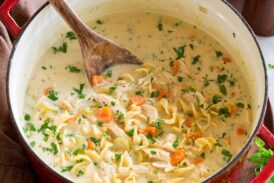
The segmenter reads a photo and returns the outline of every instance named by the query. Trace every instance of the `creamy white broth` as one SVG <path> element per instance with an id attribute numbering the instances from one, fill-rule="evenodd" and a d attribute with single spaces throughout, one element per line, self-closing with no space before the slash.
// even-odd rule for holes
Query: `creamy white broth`
<path id="1" fill-rule="evenodd" d="M 67 178 L 75 182 L 182 182 L 200 182 L 216 172 L 235 156 L 243 146 L 250 134 L 252 120 L 250 106 L 251 100 L 246 79 L 244 79 L 236 60 L 218 42 L 198 28 L 174 18 L 148 13 L 129 13 L 106 16 L 94 21 L 89 24 L 94 30 L 127 48 L 144 61 L 145 65 L 141 66 L 129 65 L 120 65 L 109 68 L 103 75 L 98 77 L 103 82 L 97 84 L 92 88 L 89 84 L 84 72 L 82 56 L 77 40 L 71 39 L 71 33 L 67 38 L 67 33 L 60 34 L 60 38 L 41 59 L 30 79 L 25 102 L 25 132 L 34 151 L 48 164 Z M 101 119 L 99 114 L 102 109 L 111 111 L 112 119 Z M 176 158 L 175 154 L 182 156 Z"/>

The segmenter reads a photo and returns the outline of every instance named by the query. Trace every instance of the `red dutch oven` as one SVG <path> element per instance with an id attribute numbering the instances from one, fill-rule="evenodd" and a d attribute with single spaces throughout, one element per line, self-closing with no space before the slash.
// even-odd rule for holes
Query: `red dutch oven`
<path id="1" fill-rule="evenodd" d="M 274 149 L 274 138 L 270 131 L 264 126 L 263 122 L 267 104 L 267 79 L 266 68 L 260 48 L 253 32 L 245 21 L 230 4 L 223 0 L 168 0 L 88 0 L 68 0 L 69 4 L 79 13 L 82 19 L 86 21 L 93 20 L 103 15 L 111 14 L 119 12 L 136 11 L 142 11 L 159 13 L 175 17 L 199 26 L 210 34 L 216 39 L 226 45 L 226 49 L 235 56 L 235 60 L 240 60 L 244 62 L 246 67 L 245 73 L 250 85 L 250 91 L 252 91 L 253 107 L 253 116 L 252 131 L 246 143 L 238 154 L 227 164 L 223 168 L 207 179 L 203 182 L 235 182 L 239 175 L 242 167 L 242 163 L 256 136 L 261 137 L 270 148 Z M 14 39 L 16 39 L 10 58 L 7 82 L 7 89 L 9 106 L 13 119 L 13 124 L 19 137 L 22 146 L 26 152 L 40 180 L 47 182 L 70 182 L 70 181 L 50 168 L 30 147 L 27 142 L 27 138 L 23 132 L 23 110 L 25 93 L 31 73 L 41 56 L 57 39 L 57 34 L 61 33 L 66 25 L 53 9 L 47 3 L 42 7 L 23 28 L 19 27 L 10 15 L 10 11 L 19 0 L 7 0 L 0 6 L 0 19 L 5 25 Z M 267 181 L 274 172 L 274 156 L 269 162 L 262 171 L 252 182 L 255 183 L 262 183 Z"/>

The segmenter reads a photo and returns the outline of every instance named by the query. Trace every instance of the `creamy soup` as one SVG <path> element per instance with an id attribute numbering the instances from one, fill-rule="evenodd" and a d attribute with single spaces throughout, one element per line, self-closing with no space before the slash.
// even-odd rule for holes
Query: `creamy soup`
<path id="1" fill-rule="evenodd" d="M 90 86 L 85 74 L 81 52 L 75 35 L 71 32 L 60 33 L 58 41 L 50 48 L 40 61 L 31 77 L 26 95 L 24 116 L 25 122 L 24 130 L 33 149 L 47 164 L 62 175 L 74 182 L 89 182 L 93 183 L 108 182 L 147 183 L 178 182 L 201 182 L 218 171 L 234 157 L 241 149 L 249 136 L 251 128 L 251 98 L 246 81 L 241 72 L 237 63 L 224 47 L 210 36 L 195 26 L 170 17 L 147 13 L 128 13 L 108 16 L 95 20 L 89 24 L 94 30 L 128 49 L 143 61 L 145 65 L 119 65 L 109 68 L 102 76 L 94 76 L 92 80 L 94 87 Z"/>

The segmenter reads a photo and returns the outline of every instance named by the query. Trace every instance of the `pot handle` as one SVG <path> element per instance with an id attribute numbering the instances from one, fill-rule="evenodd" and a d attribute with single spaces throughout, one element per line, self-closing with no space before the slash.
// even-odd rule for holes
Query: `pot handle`
<path id="1" fill-rule="evenodd" d="M 251 182 L 252 183 L 264 183 L 268 181 L 271 176 L 274 176 L 274 154 L 270 160 L 259 174 L 259 175 L 254 178 Z M 269 131 L 267 127 L 263 124 L 260 129 L 258 134 L 256 135 L 261 138 L 262 138 L 267 145 L 273 150 L 274 150 L 274 135 Z"/>
<path id="2" fill-rule="evenodd" d="M 16 5 L 19 0 L 5 0 L 0 7 L 0 19 L 9 31 L 11 35 L 14 39 L 18 36 L 21 30 L 21 28 L 12 17 L 10 14 L 11 9 Z"/>

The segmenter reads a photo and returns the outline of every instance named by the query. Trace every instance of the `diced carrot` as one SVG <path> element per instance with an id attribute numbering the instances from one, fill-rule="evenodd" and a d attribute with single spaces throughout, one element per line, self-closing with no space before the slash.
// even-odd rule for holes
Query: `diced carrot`
<path id="1" fill-rule="evenodd" d="M 201 157 L 198 157 L 194 159 L 193 162 L 195 164 L 199 164 L 205 159 Z"/>
<path id="2" fill-rule="evenodd" d="M 158 99 L 165 98 L 169 98 L 171 95 L 169 91 L 165 89 L 161 88 L 160 90 L 159 88 L 159 94 Z"/>
<path id="3" fill-rule="evenodd" d="M 191 35 L 187 38 L 192 41 L 195 41 L 196 40 L 196 36 L 192 34 L 193 35 Z"/>
<path id="4" fill-rule="evenodd" d="M 177 74 L 179 72 L 180 66 L 179 62 L 178 61 L 174 61 L 173 63 L 172 70 L 173 74 Z"/>
<path id="5" fill-rule="evenodd" d="M 104 76 L 95 75 L 93 76 L 92 76 L 91 80 L 92 78 L 92 84 L 94 85 L 101 84 L 102 83 L 104 78 L 102 77 Z"/>
<path id="6" fill-rule="evenodd" d="M 130 103 L 133 104 L 138 105 L 136 106 L 140 106 L 144 104 L 145 102 L 144 98 L 141 96 L 134 96 L 136 97 L 131 97 L 130 99 Z"/>
<path id="7" fill-rule="evenodd" d="M 87 143 L 87 150 L 93 150 L 95 147 L 94 143 L 92 141 L 88 140 Z"/>
<path id="8" fill-rule="evenodd" d="M 230 115 L 232 116 L 238 111 L 238 107 L 236 105 L 232 104 L 233 105 L 229 105 L 228 107 Z"/>
<path id="9" fill-rule="evenodd" d="M 145 130 L 146 133 L 151 135 L 152 136 L 156 136 L 158 133 L 158 131 L 156 127 L 146 127 Z"/>
<path id="10" fill-rule="evenodd" d="M 237 134 L 239 135 L 243 135 L 247 132 L 242 128 L 238 128 L 237 130 Z"/>
<path id="11" fill-rule="evenodd" d="M 156 85 L 155 82 L 152 82 L 151 85 L 152 89 L 156 89 Z"/>
<path id="12" fill-rule="evenodd" d="M 185 152 L 184 149 L 179 149 L 171 153 L 170 157 L 170 161 L 171 165 L 175 166 L 179 164 L 183 159 L 184 161 L 185 156 Z"/>
<path id="13" fill-rule="evenodd" d="M 197 138 L 195 139 L 199 138 L 202 138 L 203 136 L 204 135 L 200 132 L 194 132 L 196 133 L 191 133 L 187 134 L 187 138 Z"/>
<path id="14" fill-rule="evenodd" d="M 222 59 L 225 63 L 229 63 L 233 61 L 232 60 L 231 58 L 227 56 L 223 56 Z"/>
<path id="15" fill-rule="evenodd" d="M 97 119 L 103 122 L 107 123 L 113 120 L 113 115 L 111 109 L 112 108 L 107 107 L 103 107 L 101 108 L 100 108 L 95 111 L 95 116 L 96 114 Z"/>
<path id="16" fill-rule="evenodd" d="M 186 119 L 184 123 L 186 126 L 191 127 L 192 124 L 194 119 L 195 118 L 191 117 L 187 119 Z"/>
<path id="17" fill-rule="evenodd" d="M 65 121 L 65 123 L 72 123 L 78 119 L 81 115 L 80 111 L 79 113 L 78 111 L 75 115 Z"/>
<path id="18" fill-rule="evenodd" d="M 144 134 L 145 132 L 145 131 L 139 128 L 137 129 L 138 133 Z"/>
<path id="19" fill-rule="evenodd" d="M 44 95 L 47 96 L 49 95 L 51 91 L 53 91 L 54 88 L 53 87 L 49 87 L 44 90 Z"/>

